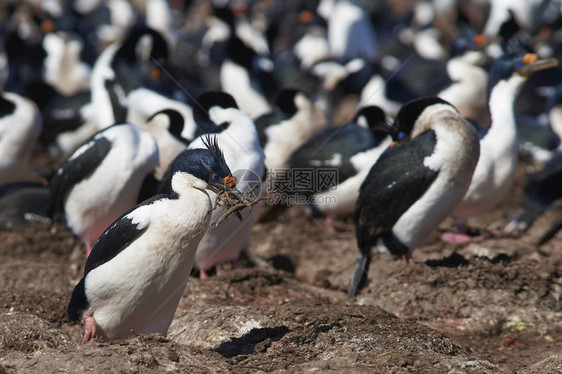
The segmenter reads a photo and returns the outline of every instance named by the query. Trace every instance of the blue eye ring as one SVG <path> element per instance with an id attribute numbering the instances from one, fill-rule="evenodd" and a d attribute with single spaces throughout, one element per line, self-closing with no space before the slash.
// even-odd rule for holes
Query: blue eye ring
<path id="1" fill-rule="evenodd" d="M 404 138 L 404 134 L 403 132 L 399 132 L 397 136 L 398 141 L 399 140 L 402 140 Z"/>
<path id="2" fill-rule="evenodd" d="M 221 178 L 220 177 L 218 174 L 214 173 L 211 176 L 211 180 L 214 182 L 219 182 Z"/>
<path id="3" fill-rule="evenodd" d="M 515 70 L 516 69 L 521 69 L 524 65 L 524 63 L 522 61 L 518 61 L 514 63 Z"/>

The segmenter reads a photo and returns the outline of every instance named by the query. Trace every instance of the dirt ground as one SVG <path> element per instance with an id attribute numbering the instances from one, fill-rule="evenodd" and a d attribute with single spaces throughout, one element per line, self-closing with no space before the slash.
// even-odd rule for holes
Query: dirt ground
<path id="1" fill-rule="evenodd" d="M 219 267 L 215 276 L 207 280 L 190 278 L 167 338 L 151 335 L 110 342 L 94 341 L 80 347 L 81 327 L 68 321 L 65 312 L 72 289 L 80 276 L 85 259 L 84 247 L 62 227 L 37 222 L 0 235 L 0 373 L 100 373 L 125 372 L 148 373 L 173 372 L 200 373 L 323 372 L 371 373 L 375 372 L 470 373 L 562 373 L 562 265 L 561 234 L 539 249 L 533 244 L 559 212 L 547 212 L 521 237 L 492 237 L 477 243 L 462 245 L 443 244 L 439 239 L 441 231 L 454 228 L 450 218 L 414 253 L 416 264 L 409 266 L 384 254 L 375 255 L 370 271 L 369 283 L 356 298 L 347 301 L 346 292 L 358 255 L 351 221 L 335 221 L 336 235 L 329 234 L 322 220 L 309 219 L 296 205 L 282 213 L 275 221 L 256 223 L 247 257 L 236 271 L 227 266 Z M 476 228 L 494 228 L 519 206 L 525 174 L 521 164 L 514 187 L 504 202 L 491 212 L 471 222 Z"/>

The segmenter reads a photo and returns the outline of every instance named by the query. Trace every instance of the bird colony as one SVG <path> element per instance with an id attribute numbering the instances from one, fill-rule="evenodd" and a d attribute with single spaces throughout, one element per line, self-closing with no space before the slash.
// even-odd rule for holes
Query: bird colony
<path id="1" fill-rule="evenodd" d="M 20 261 L 20 270 L 0 266 L 0 285 L 6 290 L 0 306 L 7 317 L 22 301 L 19 276 L 30 271 L 41 277 L 41 264 L 22 270 L 39 252 L 12 248 L 17 234 L 29 243 L 50 242 L 66 268 L 57 272 L 58 282 L 24 289 L 29 298 L 58 294 L 53 304 L 71 353 L 91 347 L 116 354 L 115 341 L 163 346 L 175 352 L 188 345 L 220 353 L 222 358 L 270 356 L 253 364 L 169 354 L 171 369 L 181 371 L 208 359 L 208 366 L 197 371 L 231 370 L 300 372 L 307 369 L 330 370 L 311 358 L 298 361 L 298 347 L 284 366 L 274 365 L 273 346 L 282 353 L 301 326 L 316 326 L 316 336 L 332 334 L 330 347 L 351 346 L 323 359 L 341 371 L 394 371 L 409 366 L 422 372 L 493 372 L 519 369 L 562 349 L 561 333 L 561 278 L 562 118 L 562 7 L 561 1 L 436 1 L 297 0 L 293 1 L 203 0 L 5 0 L 0 5 L 0 227 L 6 239 L 1 261 Z M 369 324 L 387 324 L 389 329 L 405 329 L 405 319 L 419 326 L 409 332 L 425 338 L 440 330 L 451 336 L 452 355 L 434 347 L 435 367 L 423 362 L 419 349 L 389 345 L 386 352 L 362 342 L 384 340 L 387 335 Z M 296 325 L 252 316 L 265 305 L 287 305 L 295 308 L 313 305 L 342 312 L 322 315 L 303 308 Z M 195 319 L 199 305 L 243 306 L 235 318 L 247 318 L 234 331 L 218 323 L 222 308 L 210 322 Z M 516 294 L 507 300 L 490 291 L 516 284 L 527 299 L 534 279 L 544 279 L 534 314 L 521 312 Z M 450 278 L 487 292 L 477 307 L 465 298 L 455 305 Z M 6 339 L 0 339 L 0 372 L 22 369 Z M 496 336 L 496 343 L 464 349 L 476 335 Z M 360 315 L 368 335 L 347 323 L 352 315 Z M 239 282 L 259 279 L 248 290 L 236 291 Z M 531 345 L 537 357 L 516 361 Z M 36 362 L 38 371 L 50 371 L 47 360 Z M 226 289 L 227 300 L 218 298 L 216 289 Z M 491 316 L 485 328 L 479 314 Z M 468 336 L 472 322 L 479 332 Z M 561 355 L 549 357 L 562 366 Z M 305 338 L 291 342 L 303 348 Z M 412 349 L 411 361 L 401 349 Z M 495 275 L 500 281 L 481 281 Z"/>

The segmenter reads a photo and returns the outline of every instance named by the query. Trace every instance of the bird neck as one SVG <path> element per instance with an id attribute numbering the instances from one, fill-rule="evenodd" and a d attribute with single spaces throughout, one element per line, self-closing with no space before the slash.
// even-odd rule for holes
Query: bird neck
<path id="1" fill-rule="evenodd" d="M 171 186 L 173 192 L 177 193 L 180 199 L 189 195 L 194 192 L 198 190 L 204 190 L 208 188 L 208 183 L 190 174 L 186 173 L 177 173 L 172 177 Z"/>
<path id="2" fill-rule="evenodd" d="M 490 94 L 489 103 L 489 109 L 491 117 L 491 125 L 487 136 L 497 134 L 502 137 L 507 137 L 511 136 L 515 137 L 516 133 L 515 121 L 513 107 L 516 98 L 525 80 L 526 79 L 516 74 L 507 80 L 501 80 L 494 86 Z"/>
<path id="3" fill-rule="evenodd" d="M 525 79 L 518 75 L 514 75 L 509 79 L 498 82 L 494 87 L 490 95 L 489 104 L 491 119 L 490 129 L 480 143 L 490 143 L 482 148 L 484 152 L 492 152 L 498 157 L 515 162 L 518 147 L 517 136 L 513 107 L 517 95 Z"/>

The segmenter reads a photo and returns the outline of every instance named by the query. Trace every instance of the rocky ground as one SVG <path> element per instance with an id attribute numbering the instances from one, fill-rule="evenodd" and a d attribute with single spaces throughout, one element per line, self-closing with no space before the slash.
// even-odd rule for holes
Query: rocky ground
<path id="1" fill-rule="evenodd" d="M 0 234 L 0 373 L 100 372 L 181 372 L 198 373 L 221 372 L 312 372 L 531 373 L 562 373 L 562 256 L 560 236 L 540 248 L 533 244 L 559 212 L 548 212 L 537 221 L 528 232 L 518 237 L 489 237 L 478 243 L 459 245 L 444 244 L 438 239 L 443 231 L 455 227 L 449 218 L 414 254 L 416 263 L 411 267 L 384 254 L 374 256 L 368 286 L 355 298 L 347 301 L 346 290 L 358 256 L 351 221 L 336 221 L 334 235 L 327 231 L 322 220 L 308 218 L 297 205 L 273 220 L 256 224 L 249 253 L 237 271 L 221 266 L 210 280 L 190 279 L 167 338 L 151 335 L 110 342 L 94 341 L 80 347 L 81 326 L 68 322 L 65 311 L 72 289 L 81 275 L 86 250 L 62 227 L 36 223 Z M 521 186 L 525 177 L 522 165 L 516 183 L 504 202 L 493 211 L 471 223 L 478 228 L 494 228 L 516 209 L 522 198 Z"/>

